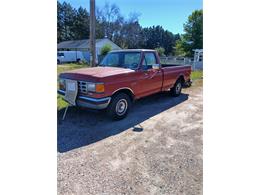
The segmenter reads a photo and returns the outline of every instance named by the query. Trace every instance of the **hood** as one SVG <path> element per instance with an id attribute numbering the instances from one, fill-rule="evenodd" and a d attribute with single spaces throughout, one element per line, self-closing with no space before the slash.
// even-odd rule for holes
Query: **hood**
<path id="1" fill-rule="evenodd" d="M 69 79 L 82 80 L 91 80 L 89 81 L 95 80 L 99 78 L 102 78 L 117 75 L 129 73 L 134 72 L 134 70 L 122 68 L 114 67 L 94 67 L 92 68 L 83 68 L 70 71 L 66 72 L 60 74 L 60 77 Z"/>

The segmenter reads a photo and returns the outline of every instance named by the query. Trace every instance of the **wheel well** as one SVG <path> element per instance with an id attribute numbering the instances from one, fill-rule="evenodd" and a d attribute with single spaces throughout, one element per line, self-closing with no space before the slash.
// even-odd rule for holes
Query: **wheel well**
<path id="1" fill-rule="evenodd" d="M 121 89 L 117 91 L 112 95 L 112 97 L 120 93 L 124 93 L 128 95 L 130 98 L 132 102 L 134 99 L 134 95 L 130 89 Z"/>
<path id="2" fill-rule="evenodd" d="M 182 86 L 185 82 L 184 76 L 182 75 L 178 77 L 180 78 L 177 79 L 178 82 L 180 80 L 182 84 Z"/>

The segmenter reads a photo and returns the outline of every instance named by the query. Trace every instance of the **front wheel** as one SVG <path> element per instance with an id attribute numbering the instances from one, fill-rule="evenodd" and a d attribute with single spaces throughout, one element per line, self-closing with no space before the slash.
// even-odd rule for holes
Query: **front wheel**
<path id="1" fill-rule="evenodd" d="M 113 97 L 109 106 L 107 109 L 107 112 L 109 116 L 113 119 L 118 120 L 125 118 L 127 115 L 132 102 L 131 101 L 128 95 L 124 93 L 119 93 Z"/>
<path id="2" fill-rule="evenodd" d="M 172 96 L 176 97 L 180 95 L 181 93 L 182 88 L 182 84 L 181 80 L 177 80 L 173 88 L 171 88 L 170 92 Z"/>

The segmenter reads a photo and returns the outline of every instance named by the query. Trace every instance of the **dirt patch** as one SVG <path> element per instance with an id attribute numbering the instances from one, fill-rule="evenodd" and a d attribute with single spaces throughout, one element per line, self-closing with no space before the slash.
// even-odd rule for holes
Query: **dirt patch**
<path id="1" fill-rule="evenodd" d="M 58 123 L 58 194 L 190 194 L 202 194 L 202 183 L 203 179 L 202 160 L 202 150 L 203 146 L 202 131 L 202 114 L 203 110 L 202 81 L 197 79 L 192 87 L 183 90 L 183 94 L 179 97 L 173 98 L 164 93 L 145 98 L 136 102 L 135 105 L 127 118 L 121 121 L 111 121 L 103 112 L 81 110 L 73 108 L 69 110 L 66 120 Z"/>

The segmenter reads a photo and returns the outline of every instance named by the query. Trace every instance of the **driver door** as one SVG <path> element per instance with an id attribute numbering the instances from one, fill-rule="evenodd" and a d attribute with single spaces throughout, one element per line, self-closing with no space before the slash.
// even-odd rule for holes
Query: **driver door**
<path id="1" fill-rule="evenodd" d="M 153 70 L 153 65 L 157 64 L 156 56 L 155 56 L 154 52 L 144 52 L 144 55 L 141 68 L 141 73 L 139 83 L 140 84 L 139 86 L 140 96 L 145 96 L 156 93 L 161 91 L 162 83 L 163 81 L 163 77 L 161 69 L 155 70 L 154 68 Z"/>

